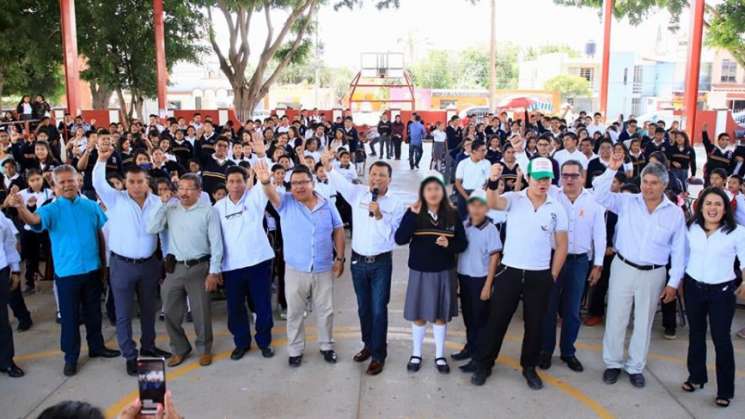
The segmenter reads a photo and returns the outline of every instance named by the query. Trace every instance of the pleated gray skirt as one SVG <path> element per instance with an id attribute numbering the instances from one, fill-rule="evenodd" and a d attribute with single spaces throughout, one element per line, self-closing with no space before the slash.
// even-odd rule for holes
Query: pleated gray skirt
<path id="1" fill-rule="evenodd" d="M 432 322 L 439 320 L 449 321 L 458 314 L 457 295 L 457 276 L 455 270 L 451 270 L 436 272 L 422 272 L 410 269 L 409 279 L 407 287 L 404 309 L 404 318 L 409 321 L 422 320 Z"/>

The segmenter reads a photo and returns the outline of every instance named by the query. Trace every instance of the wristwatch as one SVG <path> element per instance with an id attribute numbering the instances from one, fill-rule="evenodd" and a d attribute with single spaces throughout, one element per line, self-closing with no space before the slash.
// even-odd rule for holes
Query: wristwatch
<path id="1" fill-rule="evenodd" d="M 345 257 L 337 257 L 336 256 L 335 261 L 340 261 L 341 263 L 345 263 L 346 260 Z"/>

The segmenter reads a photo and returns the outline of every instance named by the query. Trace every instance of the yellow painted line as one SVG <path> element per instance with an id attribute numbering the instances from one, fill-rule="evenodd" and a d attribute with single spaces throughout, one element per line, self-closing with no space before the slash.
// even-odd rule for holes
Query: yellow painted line
<path id="1" fill-rule="evenodd" d="M 550 385 L 576 400 L 591 410 L 601 419 L 611 419 L 616 417 L 599 403 L 575 387 L 545 372 L 540 372 L 541 377 Z M 105 414 L 107 418 L 116 418 L 121 411 L 138 396 L 138 389 L 127 394 L 106 409 Z M 169 369 L 167 373 L 167 380 L 172 381 L 201 368 L 196 361 L 173 369 Z M 334 337 L 342 339 L 355 338 L 359 336 L 359 331 L 352 328 L 340 328 L 348 331 L 335 330 Z M 499 356 L 497 362 L 517 370 L 521 368 L 518 361 L 508 356 Z M 389 338 L 395 338 L 410 339 L 410 335 L 403 332 L 389 332 Z M 213 356 L 213 362 L 228 358 L 231 351 L 226 351 Z M 461 348 L 462 344 L 450 341 L 446 341 L 446 346 L 453 351 Z M 280 347 L 287 343 L 286 338 L 274 340 L 273 346 Z M 305 336 L 308 342 L 315 340 L 317 336 Z"/>

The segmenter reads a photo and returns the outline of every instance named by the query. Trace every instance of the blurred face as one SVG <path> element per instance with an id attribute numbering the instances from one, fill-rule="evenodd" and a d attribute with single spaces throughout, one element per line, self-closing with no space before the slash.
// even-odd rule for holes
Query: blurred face
<path id="1" fill-rule="evenodd" d="M 227 155 L 228 147 L 228 143 L 224 141 L 218 141 L 215 145 L 215 155 L 219 158 L 225 158 Z"/>
<path id="2" fill-rule="evenodd" d="M 577 146 L 577 141 L 571 137 L 566 135 L 563 139 L 563 143 L 565 148 L 570 152 L 575 150 Z"/>
<path id="3" fill-rule="evenodd" d="M 580 172 L 580 168 L 575 165 L 566 165 L 561 170 L 561 183 L 565 191 L 572 193 L 577 193 L 581 188 L 584 183 L 584 176 Z"/>
<path id="4" fill-rule="evenodd" d="M 277 170 L 276 170 L 272 173 L 274 182 L 274 184 L 278 186 L 283 184 L 286 171 L 283 169 L 279 169 Z"/>
<path id="5" fill-rule="evenodd" d="M 586 155 L 590 155 L 593 153 L 593 149 L 592 144 L 590 141 L 584 141 L 580 144 L 582 144 L 582 147 L 581 152 Z"/>
<path id="6" fill-rule="evenodd" d="M 544 196 L 548 191 L 550 187 L 551 183 L 551 179 L 547 178 L 543 179 L 535 179 L 531 177 L 529 180 L 529 187 L 536 193 L 540 196 Z"/>
<path id="7" fill-rule="evenodd" d="M 152 154 L 152 159 L 154 164 L 156 165 L 160 165 L 165 162 L 166 158 L 164 152 L 158 149 L 155 149 Z"/>
<path id="8" fill-rule="evenodd" d="M 735 178 L 729 178 L 727 181 L 727 190 L 733 194 L 737 194 L 741 190 L 741 185 L 739 181 Z"/>
<path id="9" fill-rule="evenodd" d="M 368 184 L 371 190 L 377 188 L 380 193 L 385 193 L 387 190 L 390 183 L 390 176 L 386 167 L 376 166 L 371 166 L 368 176 Z"/>
<path id="10" fill-rule="evenodd" d="M 278 163 L 282 165 L 285 169 L 289 169 L 290 167 L 290 160 L 288 157 L 284 156 L 282 157 L 281 157 Z"/>
<path id="11" fill-rule="evenodd" d="M 157 185 L 157 193 L 159 196 L 163 196 L 165 194 L 170 192 L 170 188 L 168 186 L 165 182 L 159 182 Z"/>
<path id="12" fill-rule="evenodd" d="M 536 145 L 537 151 L 541 156 L 547 156 L 550 152 L 550 142 L 546 139 L 542 139 L 537 141 Z"/>
<path id="13" fill-rule="evenodd" d="M 144 199 L 147 195 L 149 188 L 147 177 L 145 173 L 135 173 L 127 172 L 125 179 L 126 188 L 128 192 L 133 199 Z"/>
<path id="14" fill-rule="evenodd" d="M 11 177 L 16 175 L 16 168 L 14 163 L 10 162 L 7 163 L 3 165 L 5 172 L 5 176 L 7 177 Z"/>
<path id="15" fill-rule="evenodd" d="M 119 191 L 124 190 L 124 183 L 119 179 L 115 177 L 111 177 L 109 181 L 113 188 Z"/>
<path id="16" fill-rule="evenodd" d="M 487 215 L 488 209 L 487 205 L 477 199 L 475 199 L 468 204 L 468 213 L 472 221 L 474 221 L 477 223 L 484 219 Z"/>
<path id="17" fill-rule="evenodd" d="M 177 191 L 178 197 L 182 205 L 186 207 L 190 207 L 195 204 L 196 204 L 200 196 L 201 190 L 197 188 L 193 181 L 188 179 L 181 179 L 178 183 L 178 189 Z"/>
<path id="18" fill-rule="evenodd" d="M 641 186 L 641 191 L 644 199 L 653 201 L 661 199 L 666 186 L 659 177 L 650 174 L 646 174 L 642 179 Z"/>
<path id="19" fill-rule="evenodd" d="M 220 188 L 220 189 L 215 190 L 212 195 L 213 199 L 216 201 L 218 201 L 222 199 L 226 196 L 226 192 L 225 189 Z"/>
<path id="20" fill-rule="evenodd" d="M 196 173 L 200 171 L 200 167 L 198 163 L 194 162 L 189 162 L 189 171 L 193 173 Z"/>
<path id="21" fill-rule="evenodd" d="M 232 150 L 234 158 L 235 157 L 242 157 L 243 151 L 243 146 L 240 144 L 235 144 Z"/>
<path id="22" fill-rule="evenodd" d="M 36 144 L 34 149 L 34 153 L 38 160 L 45 160 L 48 156 L 48 151 L 46 147 L 44 145 L 40 144 Z"/>
<path id="23" fill-rule="evenodd" d="M 348 165 L 350 162 L 350 158 L 349 154 L 344 154 L 340 157 L 340 161 L 342 165 Z"/>
<path id="24" fill-rule="evenodd" d="M 712 173 L 709 178 L 710 184 L 713 187 L 724 188 L 725 184 L 725 179 L 720 176 L 720 175 L 716 173 Z"/>
<path id="25" fill-rule="evenodd" d="M 311 178 L 305 173 L 294 173 L 291 177 L 290 181 L 291 187 L 291 192 L 294 198 L 298 201 L 303 202 L 307 202 L 312 199 L 313 195 L 313 183 Z"/>
<path id="26" fill-rule="evenodd" d="M 514 153 L 514 148 L 509 147 L 505 150 L 503 154 L 503 157 L 506 162 L 510 163 L 514 162 L 515 158 Z"/>
<path id="27" fill-rule="evenodd" d="M 144 164 L 150 163 L 148 156 L 144 154 L 138 154 L 136 158 L 135 159 L 135 164 L 139 166 L 146 165 Z"/>
<path id="28" fill-rule="evenodd" d="M 486 148 L 483 144 L 475 149 L 474 150 L 472 146 L 471 154 L 471 158 L 475 161 L 479 161 L 483 159 L 485 157 L 486 153 Z"/>
<path id="29" fill-rule="evenodd" d="M 628 128 L 629 132 L 635 132 L 637 128 L 637 123 L 633 122 L 635 123 L 630 123 L 628 124 Z"/>
<path id="30" fill-rule="evenodd" d="M 38 174 L 34 174 L 28 178 L 27 182 L 30 188 L 34 191 L 39 191 L 42 189 L 43 183 L 43 178 L 42 176 Z"/>
<path id="31" fill-rule="evenodd" d="M 162 140 L 159 144 L 160 151 L 161 150 L 165 152 L 169 150 L 170 148 L 170 142 L 167 140 Z"/>
<path id="32" fill-rule="evenodd" d="M 633 141 L 632 143 L 631 141 L 630 149 L 632 152 L 637 153 L 640 151 L 640 142 L 638 141 Z"/>
<path id="33" fill-rule="evenodd" d="M 327 174 L 324 167 L 322 166 L 320 167 L 319 167 L 315 174 L 317 179 L 320 181 L 326 181 L 327 179 Z"/>
<path id="34" fill-rule="evenodd" d="M 706 223 L 720 224 L 725 214 L 725 203 L 722 198 L 722 197 L 714 193 L 708 193 L 703 197 L 703 201 L 701 209 L 702 211 L 703 217 Z"/>
<path id="35" fill-rule="evenodd" d="M 55 193 L 69 199 L 73 199 L 77 196 L 79 189 L 79 184 L 77 175 L 71 172 L 61 172 L 56 176 L 55 183 Z"/>
<path id="36" fill-rule="evenodd" d="M 655 132 L 654 137 L 657 142 L 659 142 L 663 141 L 664 137 L 664 133 L 660 132 Z"/>
<path id="37" fill-rule="evenodd" d="M 610 143 L 605 142 L 600 144 L 599 149 L 599 153 L 601 158 L 605 160 L 608 160 L 611 156 L 612 151 L 612 147 Z"/>
<path id="38" fill-rule="evenodd" d="M 720 148 L 724 148 L 728 147 L 730 141 L 730 137 L 727 135 L 722 135 L 717 141 Z"/>
<path id="39" fill-rule="evenodd" d="M 438 182 L 434 181 L 429 181 L 425 186 L 423 190 L 423 196 L 425 201 L 428 206 L 434 207 L 438 207 L 440 203 L 444 197 L 444 191 L 442 186 Z"/>
<path id="40" fill-rule="evenodd" d="M 614 178 L 612 181 L 611 186 L 611 192 L 617 193 L 620 192 L 622 185 L 620 181 L 618 179 Z"/>

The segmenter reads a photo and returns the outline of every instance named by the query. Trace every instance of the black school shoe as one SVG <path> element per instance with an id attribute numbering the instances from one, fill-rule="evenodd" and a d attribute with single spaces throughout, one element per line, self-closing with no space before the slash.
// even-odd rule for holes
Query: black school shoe
<path id="1" fill-rule="evenodd" d="M 420 370 L 421 366 L 422 358 L 418 356 L 411 356 L 408 362 L 406 367 L 408 372 L 417 372 Z M 418 363 L 413 361 L 418 360 Z"/>
<path id="2" fill-rule="evenodd" d="M 137 361 L 136 359 L 132 359 L 130 360 L 126 360 L 126 373 L 130 376 L 138 376 Z"/>
<path id="3" fill-rule="evenodd" d="M 298 355 L 300 356 L 290 356 L 288 359 L 288 363 L 291 367 L 296 368 L 300 366 L 302 362 L 302 355 Z"/>
<path id="4" fill-rule="evenodd" d="M 543 383 L 541 379 L 538 375 L 534 367 L 530 368 L 523 368 L 522 374 L 526 380 L 529 387 L 534 390 L 539 390 L 543 388 Z"/>
<path id="5" fill-rule="evenodd" d="M 468 359 L 472 358 L 471 357 L 471 351 L 466 347 L 465 347 L 460 351 L 451 355 L 451 358 L 456 361 L 460 361 Z"/>
<path id="6" fill-rule="evenodd" d="M 450 368 L 447 362 L 446 358 L 442 357 L 435 359 L 435 365 L 439 373 L 444 374 L 449 374 L 450 372 Z"/>
<path id="7" fill-rule="evenodd" d="M 333 350 L 322 350 L 320 352 L 327 363 L 334 364 L 337 362 L 337 355 L 335 351 Z"/>
<path id="8" fill-rule="evenodd" d="M 617 381 L 621 373 L 621 369 L 619 368 L 609 368 L 604 371 L 603 376 L 603 382 L 607 384 L 615 384 Z"/>
<path id="9" fill-rule="evenodd" d="M 276 354 L 271 346 L 267 346 L 265 347 L 261 347 L 260 349 L 261 353 L 264 358 L 271 358 Z"/>

